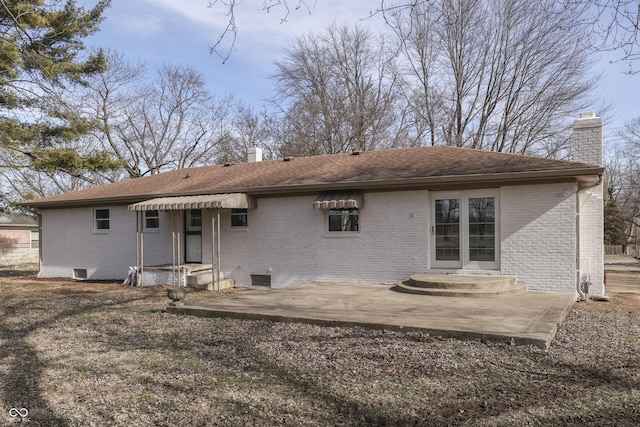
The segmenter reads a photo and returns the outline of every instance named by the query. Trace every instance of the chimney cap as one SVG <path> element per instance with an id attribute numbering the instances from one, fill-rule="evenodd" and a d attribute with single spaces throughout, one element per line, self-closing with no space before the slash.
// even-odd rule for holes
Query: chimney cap
<path id="1" fill-rule="evenodd" d="M 584 113 L 580 113 L 580 119 L 585 119 L 594 118 L 596 117 L 596 113 L 594 112 L 582 112 Z"/>

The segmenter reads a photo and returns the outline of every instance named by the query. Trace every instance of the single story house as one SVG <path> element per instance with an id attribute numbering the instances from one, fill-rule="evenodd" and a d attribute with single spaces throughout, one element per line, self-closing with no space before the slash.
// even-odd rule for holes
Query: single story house
<path id="1" fill-rule="evenodd" d="M 36 264 L 39 260 L 39 224 L 35 217 L 18 213 L 2 213 L 0 216 L 0 265 L 9 265 Z"/>
<path id="2" fill-rule="evenodd" d="M 573 161 L 569 161 L 439 146 L 262 161 L 260 148 L 250 150 L 248 162 L 183 169 L 29 201 L 24 204 L 40 210 L 42 231 L 41 276 L 98 279 L 124 279 L 132 266 L 137 266 L 146 284 L 168 282 L 158 271 L 169 264 L 172 269 L 205 264 L 240 287 L 264 286 L 285 287 L 312 281 L 337 281 L 394 283 L 416 273 L 446 273 L 513 275 L 534 291 L 576 293 L 582 281 L 590 281 L 592 293 L 603 293 L 603 214 L 602 119 L 586 112 L 574 123 Z"/>

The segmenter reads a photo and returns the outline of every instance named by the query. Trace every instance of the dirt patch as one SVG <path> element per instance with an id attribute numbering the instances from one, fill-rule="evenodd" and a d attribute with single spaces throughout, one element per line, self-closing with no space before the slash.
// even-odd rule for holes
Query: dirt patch
<path id="1" fill-rule="evenodd" d="M 593 308 L 598 309 L 627 311 L 636 312 L 640 312 L 640 270 L 638 271 L 606 271 L 605 275 L 606 293 L 612 297 L 610 302 L 604 303 L 596 303 Z"/>
<path id="2" fill-rule="evenodd" d="M 7 278 L 18 277 L 35 277 L 38 272 L 38 264 L 22 264 L 20 265 L 0 265 L 0 278 L 7 277 Z"/>
<path id="3" fill-rule="evenodd" d="M 561 327 L 548 353 L 533 347 L 445 339 L 423 333 L 409 333 L 229 319 L 210 319 L 169 315 L 164 310 L 168 301 L 165 287 L 133 288 L 116 283 L 95 283 L 11 278 L 0 280 L 0 426 L 9 421 L 8 412 L 13 407 L 28 408 L 31 422 L 43 426 L 208 425 L 305 426 L 511 426 L 515 425 L 582 426 L 635 426 L 640 418 L 640 312 L 628 305 L 626 294 L 613 294 L 610 303 L 590 302 L 577 304 Z M 214 293 L 189 291 L 187 301 L 215 297 Z"/>

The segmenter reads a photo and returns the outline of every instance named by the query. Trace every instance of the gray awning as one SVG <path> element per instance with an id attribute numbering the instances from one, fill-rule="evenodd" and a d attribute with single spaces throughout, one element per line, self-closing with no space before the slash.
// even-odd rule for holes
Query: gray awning
<path id="1" fill-rule="evenodd" d="M 323 192 L 317 197 L 313 204 L 313 209 L 325 209 L 348 208 L 362 208 L 364 201 L 363 193 L 359 191 L 337 191 L 335 192 Z"/>
<path id="2" fill-rule="evenodd" d="M 171 197 L 156 198 L 133 204 L 128 206 L 129 211 L 169 210 L 178 210 L 210 208 L 224 208 L 229 209 L 238 208 L 245 209 L 250 207 L 250 197 L 243 193 L 231 193 L 229 194 L 221 194 Z"/>

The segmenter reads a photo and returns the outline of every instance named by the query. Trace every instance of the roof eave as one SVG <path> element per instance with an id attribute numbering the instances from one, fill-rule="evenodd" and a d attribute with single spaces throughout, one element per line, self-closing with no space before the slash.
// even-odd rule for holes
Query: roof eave
<path id="1" fill-rule="evenodd" d="M 370 190 L 425 189 L 438 189 L 448 188 L 505 186 L 570 181 L 588 181 L 599 180 L 604 173 L 604 168 L 595 166 L 591 168 L 584 168 L 542 171 L 517 172 L 486 174 L 473 174 L 376 180 L 325 182 L 309 184 L 299 184 L 256 187 L 211 189 L 195 192 L 161 193 L 63 200 L 39 201 L 39 199 L 23 202 L 22 205 L 33 208 L 56 208 L 60 207 L 129 204 L 160 197 L 169 197 L 221 193 L 245 193 L 253 195 L 280 195 L 290 193 L 350 189 Z"/>

